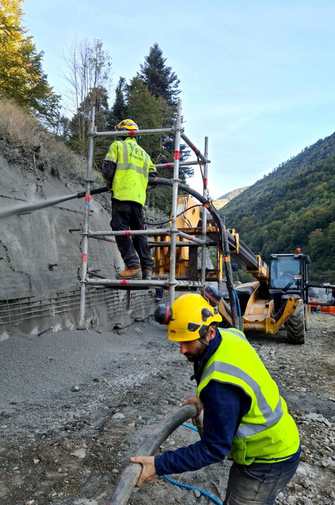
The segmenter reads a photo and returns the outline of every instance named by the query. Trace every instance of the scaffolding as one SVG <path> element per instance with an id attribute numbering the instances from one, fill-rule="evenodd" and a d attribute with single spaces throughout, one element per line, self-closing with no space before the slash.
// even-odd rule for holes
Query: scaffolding
<path id="1" fill-rule="evenodd" d="M 139 230 L 115 231 L 91 231 L 89 226 L 90 212 L 90 205 L 92 200 L 91 187 L 94 181 L 93 176 L 94 148 L 95 138 L 102 137 L 124 137 L 133 136 L 135 132 L 117 131 L 97 132 L 95 125 L 95 112 L 93 107 L 91 113 L 86 180 L 86 186 L 84 220 L 82 233 L 80 311 L 79 326 L 80 330 L 86 328 L 86 291 L 89 286 L 102 286 L 128 290 L 161 287 L 169 290 L 169 302 L 173 302 L 176 290 L 194 289 L 204 287 L 206 279 L 207 214 L 206 208 L 202 206 L 201 227 L 201 239 L 177 229 L 176 223 L 177 215 L 178 191 L 181 181 L 179 177 L 179 170 L 180 166 L 202 165 L 203 197 L 207 202 L 209 197 L 208 188 L 208 137 L 205 138 L 204 153 L 199 150 L 184 133 L 182 126 L 181 104 L 179 100 L 177 108 L 176 120 L 174 127 L 168 128 L 138 130 L 135 135 L 174 135 L 174 147 L 173 162 L 159 164 L 155 167 L 173 167 L 172 190 L 172 206 L 170 226 L 166 228 Z M 147 280 L 108 279 L 91 277 L 88 270 L 88 251 L 89 239 L 112 240 L 108 238 L 126 234 L 128 236 L 143 235 L 156 236 L 169 235 L 170 265 L 168 278 Z M 190 246 L 195 244 L 201 247 L 201 272 L 200 281 L 194 281 L 176 280 L 176 253 L 178 237 L 184 237 L 183 246 Z M 182 140 L 188 145 L 197 157 L 197 161 L 180 162 L 180 149 Z M 167 247 L 163 242 L 161 247 Z"/>

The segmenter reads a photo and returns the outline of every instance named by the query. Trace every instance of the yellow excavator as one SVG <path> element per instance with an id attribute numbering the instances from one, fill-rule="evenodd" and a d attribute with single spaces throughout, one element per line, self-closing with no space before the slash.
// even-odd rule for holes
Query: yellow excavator
<path id="1" fill-rule="evenodd" d="M 294 254 L 272 254 L 269 266 L 241 240 L 236 230 L 227 230 L 228 245 L 231 257 L 253 277 L 253 281 L 245 283 L 234 283 L 234 290 L 241 329 L 248 333 L 256 332 L 273 336 L 285 327 L 287 332 L 288 342 L 303 345 L 308 321 L 308 278 L 310 258 L 299 250 Z M 207 229 L 207 251 L 213 251 L 206 264 L 206 286 L 202 292 L 210 303 L 218 307 L 223 319 L 223 324 L 231 326 L 234 322 L 231 305 L 231 297 L 225 289 L 223 266 L 227 258 L 221 247 L 218 247 L 220 231 L 216 222 L 208 218 Z M 199 262 L 201 245 L 185 243 L 184 238 L 179 238 L 177 244 L 176 278 L 182 280 L 199 281 L 201 273 Z M 178 206 L 177 229 L 195 237 L 202 236 L 201 212 L 204 202 L 199 203 L 192 195 L 178 196 Z M 170 240 L 168 236 L 160 236 L 155 242 L 155 275 L 159 278 L 165 278 L 169 271 L 169 248 L 162 245 Z M 218 283 L 219 288 L 212 287 L 214 283 Z"/>

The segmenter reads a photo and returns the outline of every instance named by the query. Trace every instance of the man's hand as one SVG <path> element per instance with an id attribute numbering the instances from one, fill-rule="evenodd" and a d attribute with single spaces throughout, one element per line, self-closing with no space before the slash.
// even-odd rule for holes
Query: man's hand
<path id="1" fill-rule="evenodd" d="M 188 398 L 183 401 L 183 405 L 195 405 L 197 411 L 197 415 L 198 417 L 201 413 L 203 409 L 203 405 L 199 398 L 197 396 L 193 396 L 193 397 Z"/>
<path id="2" fill-rule="evenodd" d="M 137 486 L 140 487 L 146 482 L 153 481 L 156 477 L 156 472 L 154 462 L 154 457 L 152 456 L 134 456 L 136 457 L 131 457 L 130 460 L 133 463 L 138 463 L 142 465 L 142 471 L 139 478 L 137 482 Z"/>

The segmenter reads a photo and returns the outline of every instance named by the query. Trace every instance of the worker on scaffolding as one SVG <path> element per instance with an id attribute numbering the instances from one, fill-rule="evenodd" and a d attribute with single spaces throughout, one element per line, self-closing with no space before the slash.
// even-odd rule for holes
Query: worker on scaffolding
<path id="1" fill-rule="evenodd" d="M 138 130 L 138 125 L 131 119 L 125 119 L 116 125 L 115 129 L 121 131 L 127 131 L 130 135 L 123 140 L 114 141 L 110 146 L 102 167 L 102 173 L 112 193 L 112 215 L 111 226 L 114 231 L 129 230 L 145 230 L 143 207 L 145 203 L 149 175 L 156 172 L 155 166 L 150 157 L 143 148 L 139 146 L 135 138 Z M 122 236 L 116 236 L 116 241 L 126 268 L 118 274 L 121 279 L 141 279 L 141 269 L 143 279 L 151 279 L 153 263 L 146 235 L 137 235 L 132 238 L 126 234 Z"/>
<path id="2" fill-rule="evenodd" d="M 285 400 L 281 397 L 277 385 L 270 375 L 257 353 L 240 330 L 234 328 L 224 329 L 217 327 L 222 319 L 212 306 L 199 294 L 185 294 L 175 300 L 170 310 L 163 304 L 158 308 L 157 320 L 168 322 L 168 340 L 179 343 L 180 351 L 194 366 L 194 377 L 197 383 L 196 396 L 185 402 L 196 405 L 198 414 L 203 411 L 203 432 L 199 441 L 189 446 L 162 453 L 154 457 L 144 456 L 131 457 L 131 462 L 143 464 L 138 486 L 153 479 L 158 475 L 173 474 L 197 470 L 207 465 L 221 461 L 229 454 L 233 461 L 229 476 L 224 505 L 273 505 L 277 495 L 295 474 L 300 459 L 300 446 L 298 429 L 287 408 Z"/>

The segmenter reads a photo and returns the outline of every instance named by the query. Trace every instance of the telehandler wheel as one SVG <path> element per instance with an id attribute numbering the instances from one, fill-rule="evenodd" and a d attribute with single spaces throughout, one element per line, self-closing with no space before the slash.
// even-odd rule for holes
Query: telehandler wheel
<path id="1" fill-rule="evenodd" d="M 305 340 L 305 315 L 304 304 L 300 303 L 297 307 L 295 311 L 286 323 L 287 336 L 289 343 L 296 344 L 304 344 Z"/>

